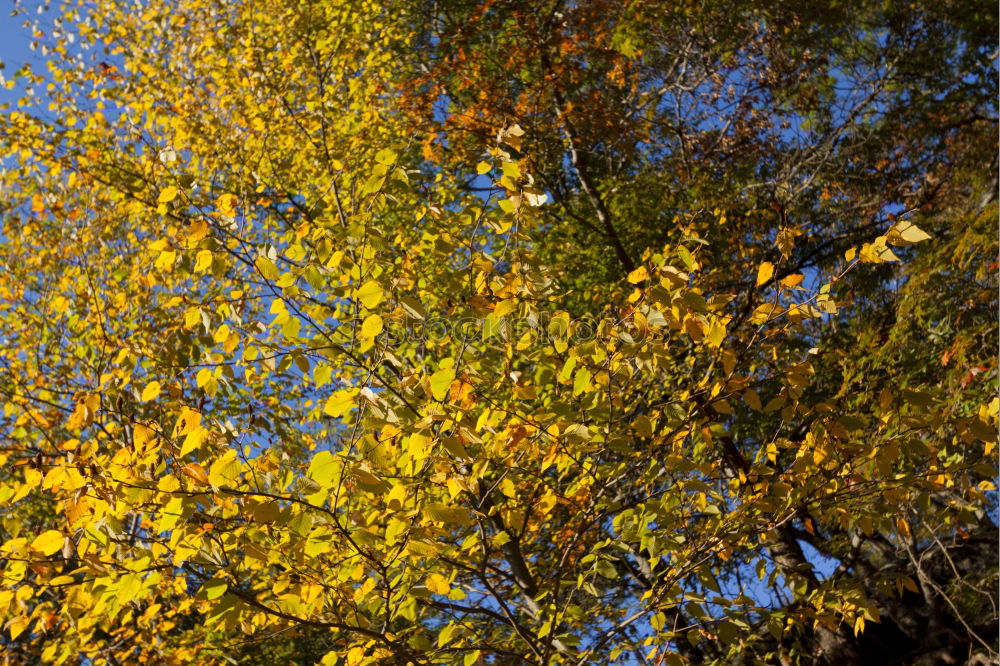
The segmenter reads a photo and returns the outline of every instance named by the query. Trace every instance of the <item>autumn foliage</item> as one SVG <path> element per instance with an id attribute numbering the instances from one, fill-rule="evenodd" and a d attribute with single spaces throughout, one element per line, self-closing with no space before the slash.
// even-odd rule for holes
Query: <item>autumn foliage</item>
<path id="1" fill-rule="evenodd" d="M 19 15 L 37 39 L 38 61 L 7 76 L 23 98 L 0 113 L 0 405 L 0 653 L 12 664 L 198 664 L 987 664 L 997 660 L 997 8 L 989 2 L 831 2 L 639 0 L 344 0 L 243 2 L 93 0 Z"/>

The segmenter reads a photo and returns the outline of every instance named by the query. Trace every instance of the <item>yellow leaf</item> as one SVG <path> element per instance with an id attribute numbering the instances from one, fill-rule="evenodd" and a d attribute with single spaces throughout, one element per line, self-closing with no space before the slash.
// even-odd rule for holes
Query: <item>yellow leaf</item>
<path id="1" fill-rule="evenodd" d="M 33 541 L 31 545 L 32 549 L 41 553 L 46 556 L 50 556 L 61 550 L 65 542 L 65 538 L 63 534 L 56 530 L 48 530 L 38 535 Z"/>
<path id="2" fill-rule="evenodd" d="M 440 504 L 429 504 L 424 507 L 424 512 L 427 518 L 431 520 L 444 523 L 455 524 L 470 526 L 474 524 L 473 518 L 465 508 Z"/>
<path id="3" fill-rule="evenodd" d="M 362 336 L 369 338 L 373 338 L 383 331 L 383 320 L 378 314 L 372 314 L 365 319 L 362 325 L 361 330 Z"/>
<path id="4" fill-rule="evenodd" d="M 197 253 L 196 258 L 196 262 L 194 268 L 195 272 L 202 272 L 206 270 L 212 265 L 213 255 L 210 250 L 202 250 Z"/>
<path id="5" fill-rule="evenodd" d="M 506 299 L 499 302 L 495 307 L 493 313 L 494 320 L 505 316 L 514 310 L 517 304 L 516 299 Z"/>
<path id="6" fill-rule="evenodd" d="M 208 472 L 208 477 L 210 484 L 217 487 L 234 484 L 238 477 L 241 469 L 240 462 L 237 458 L 237 451 L 230 449 L 213 463 Z"/>
<path id="7" fill-rule="evenodd" d="M 627 277 L 627 281 L 632 284 L 637 284 L 645 280 L 649 277 L 648 272 L 645 266 L 641 266 L 630 272 Z"/>
<path id="8" fill-rule="evenodd" d="M 157 489 L 164 492 L 170 493 L 180 488 L 180 482 L 172 475 L 168 474 L 167 476 L 161 477 L 157 484 Z"/>
<path id="9" fill-rule="evenodd" d="M 330 396 L 324 407 L 324 413 L 337 419 L 354 406 L 354 398 L 351 391 L 345 390 L 341 390 Z"/>
<path id="10" fill-rule="evenodd" d="M 223 324 L 218 327 L 213 336 L 214 341 L 217 343 L 224 343 L 228 338 L 230 334 L 230 329 L 227 324 Z"/>
<path id="11" fill-rule="evenodd" d="M 871 263 L 880 263 L 900 261 L 899 257 L 892 252 L 887 246 L 888 237 L 884 236 L 880 236 L 871 243 L 865 243 L 862 248 L 860 254 L 860 258 L 862 262 Z"/>
<path id="12" fill-rule="evenodd" d="M 357 292 L 357 297 L 366 309 L 373 309 L 380 303 L 383 297 L 383 288 L 376 282 L 370 279 L 360 287 Z"/>
<path id="13" fill-rule="evenodd" d="M 200 591 L 205 597 L 209 601 L 219 598 L 227 590 L 228 584 L 223 580 L 216 577 L 205 582 Z"/>
<path id="14" fill-rule="evenodd" d="M 315 455 L 311 461 L 307 471 L 307 475 L 323 487 L 327 487 L 331 486 L 334 480 L 340 477 L 342 470 L 342 462 L 335 456 L 329 452 L 323 451 Z"/>
<path id="15" fill-rule="evenodd" d="M 202 485 L 209 485 L 209 480 L 207 474 L 201 466 L 196 463 L 190 463 L 182 467 L 181 472 L 194 481 Z"/>
<path id="16" fill-rule="evenodd" d="M 770 262 L 763 262 L 759 267 L 757 275 L 756 284 L 757 286 L 761 286 L 770 280 L 774 272 L 774 265 Z"/>
<path id="17" fill-rule="evenodd" d="M 226 217 L 233 217 L 236 213 L 236 205 L 238 200 L 236 196 L 232 194 L 222 194 L 216 201 L 216 205 L 219 212 Z"/>
<path id="18" fill-rule="evenodd" d="M 134 573 L 130 573 L 122 577 L 118 583 L 118 597 L 119 603 L 124 604 L 134 600 L 136 596 L 142 588 L 142 580 L 138 574 Z"/>
<path id="19" fill-rule="evenodd" d="M 931 239 L 931 236 L 915 225 L 908 221 L 902 220 L 893 225 L 887 234 L 888 243 L 898 246 L 905 246 Z"/>
<path id="20" fill-rule="evenodd" d="M 255 265 L 261 276 L 268 280 L 276 280 L 278 277 L 278 271 L 276 265 L 268 258 L 260 255 L 255 262 Z"/>
<path id="21" fill-rule="evenodd" d="M 168 203 L 174 200 L 178 194 L 178 189 L 174 186 L 166 186 L 160 193 L 157 200 L 158 203 Z"/>
<path id="22" fill-rule="evenodd" d="M 23 633 L 30 623 L 32 619 L 29 617 L 19 616 L 9 622 L 8 627 L 11 640 L 16 639 L 19 635 Z"/>
<path id="23" fill-rule="evenodd" d="M 726 336 L 726 325 L 721 320 L 715 319 L 711 324 L 707 332 L 707 340 L 711 347 L 716 348 L 720 347 L 724 341 Z"/>
<path id="24" fill-rule="evenodd" d="M 183 457 L 200 447 L 208 437 L 209 431 L 199 425 L 187 434 L 179 452 L 179 456 Z"/>
<path id="25" fill-rule="evenodd" d="M 141 394 L 141 402 L 147 402 L 159 396 L 161 390 L 161 386 L 160 382 L 154 380 L 146 385 Z"/>
<path id="26" fill-rule="evenodd" d="M 482 175 L 487 173 L 491 171 L 492 167 L 489 163 L 483 161 L 478 164 L 476 168 L 477 174 Z"/>
<path id="27" fill-rule="evenodd" d="M 430 381 L 431 392 L 436 400 L 444 400 L 448 393 L 451 383 L 455 377 L 455 372 L 453 368 L 440 369 L 432 375 Z"/>
<path id="28" fill-rule="evenodd" d="M 155 440 L 156 436 L 154 430 L 147 426 L 140 423 L 133 426 L 133 443 L 137 450 L 141 451 L 145 450 L 147 444 Z"/>
<path id="29" fill-rule="evenodd" d="M 448 595 L 450 588 L 447 578 L 440 574 L 434 573 L 427 577 L 425 584 L 428 590 L 437 595 Z"/>
<path id="30" fill-rule="evenodd" d="M 191 223 L 187 234 L 188 247 L 192 247 L 199 241 L 207 236 L 210 230 L 209 226 L 206 220 L 202 219 L 198 219 Z"/>
<path id="31" fill-rule="evenodd" d="M 799 286 L 803 282 L 805 277 L 804 274 L 791 274 L 782 279 L 781 282 L 782 286 L 789 288 L 794 288 Z"/>
<path id="32" fill-rule="evenodd" d="M 185 406 L 182 409 L 174 428 L 174 436 L 178 437 L 185 435 L 197 429 L 200 425 L 202 416 L 200 412 Z"/>

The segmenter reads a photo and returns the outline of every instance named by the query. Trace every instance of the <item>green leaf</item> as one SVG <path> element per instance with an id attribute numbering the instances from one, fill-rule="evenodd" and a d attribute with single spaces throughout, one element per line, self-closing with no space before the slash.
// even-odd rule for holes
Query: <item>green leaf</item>
<path id="1" fill-rule="evenodd" d="M 222 596 L 228 588 L 228 584 L 225 580 L 218 578 L 212 578 L 205 582 L 199 591 L 199 595 L 203 597 L 206 600 L 214 600 Z"/>

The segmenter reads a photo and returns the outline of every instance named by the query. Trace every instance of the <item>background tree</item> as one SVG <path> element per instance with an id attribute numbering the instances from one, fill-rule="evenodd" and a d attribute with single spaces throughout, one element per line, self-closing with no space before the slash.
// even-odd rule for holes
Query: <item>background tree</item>
<path id="1" fill-rule="evenodd" d="M 996 8 L 987 7 L 629 2 L 413 2 L 130 3 L 100 0 L 35 25 L 48 69 L 16 75 L 36 91 L 2 116 L 5 284 L 0 292 L 0 389 L 4 398 L 2 504 L 4 649 L 20 661 L 115 663 L 319 661 L 323 663 L 986 663 L 997 658 L 996 397 Z"/>

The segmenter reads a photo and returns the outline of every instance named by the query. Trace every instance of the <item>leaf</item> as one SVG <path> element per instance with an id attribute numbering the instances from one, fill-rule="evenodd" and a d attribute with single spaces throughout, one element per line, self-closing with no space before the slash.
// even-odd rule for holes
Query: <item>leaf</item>
<path id="1" fill-rule="evenodd" d="M 484 161 L 482 161 L 477 164 L 476 170 L 478 175 L 483 175 L 488 173 L 492 170 L 492 166 L 488 163 Z"/>
<path id="2" fill-rule="evenodd" d="M 262 256 L 258 256 L 255 262 L 256 269 L 257 269 L 262 277 L 268 280 L 277 280 L 278 276 L 278 270 L 274 263 L 269 258 Z"/>
<path id="3" fill-rule="evenodd" d="M 7 626 L 11 640 L 15 640 L 20 635 L 27 629 L 31 622 L 31 618 L 24 616 L 17 616 L 10 621 Z"/>
<path id="4" fill-rule="evenodd" d="M 32 549 L 41 553 L 46 556 L 50 556 L 61 550 L 65 542 L 65 537 L 60 531 L 54 530 L 48 530 L 38 535 L 32 542 L 31 547 Z"/>
<path id="5" fill-rule="evenodd" d="M 119 603 L 123 605 L 135 600 L 136 596 L 140 591 L 142 587 L 142 579 L 137 573 L 130 573 L 121 577 L 118 582 L 117 587 L 117 598 Z"/>
<path id="6" fill-rule="evenodd" d="M 427 577 L 425 584 L 428 590 L 437 595 L 447 595 L 450 590 L 450 586 L 446 577 L 436 573 L 434 573 Z"/>
<path id="7" fill-rule="evenodd" d="M 201 485 L 209 485 L 209 479 L 204 469 L 198 463 L 190 463 L 185 465 L 181 468 L 181 472 L 186 476 Z"/>
<path id="8" fill-rule="evenodd" d="M 178 197 L 178 188 L 174 186 L 168 186 L 162 189 L 157 199 L 157 203 L 163 204 L 171 202 Z"/>
<path id="9" fill-rule="evenodd" d="M 545 192 L 535 188 L 524 188 L 522 191 L 522 195 L 529 206 L 535 207 L 539 207 L 545 204 L 549 196 Z"/>
<path id="10" fill-rule="evenodd" d="M 398 300 L 406 315 L 412 318 L 421 320 L 425 318 L 427 314 L 423 304 L 416 298 L 409 296 L 405 296 Z"/>
<path id="11" fill-rule="evenodd" d="M 320 486 L 325 488 L 330 486 L 334 479 L 339 478 L 342 468 L 342 464 L 337 457 L 330 453 L 325 451 L 316 454 L 310 462 L 307 475 L 319 484 Z"/>
<path id="12" fill-rule="evenodd" d="M 518 125 L 514 124 L 502 131 L 500 135 L 500 140 L 509 145 L 516 150 L 520 152 L 522 145 L 523 137 L 525 133 L 523 129 Z"/>
<path id="13" fill-rule="evenodd" d="M 628 274 L 627 281 L 632 284 L 637 284 L 648 279 L 649 275 L 646 266 L 640 266 Z"/>
<path id="14" fill-rule="evenodd" d="M 325 414 L 334 418 L 339 418 L 348 411 L 355 406 L 355 400 L 353 392 L 349 390 L 340 390 L 331 395 L 326 402 L 323 410 Z"/>
<path id="15" fill-rule="evenodd" d="M 713 319 L 713 320 L 708 329 L 706 336 L 706 340 L 712 348 L 719 348 L 725 340 L 727 332 L 726 326 L 720 319 Z"/>
<path id="16" fill-rule="evenodd" d="M 228 584 L 224 579 L 216 578 L 212 578 L 205 582 L 199 591 L 203 598 L 210 601 L 217 599 L 223 595 L 228 588 Z"/>
<path id="17" fill-rule="evenodd" d="M 444 646 L 451 642 L 456 633 L 458 633 L 458 627 L 454 622 L 449 622 L 447 626 L 446 626 L 438 633 L 437 644 L 439 648 Z"/>
<path id="18" fill-rule="evenodd" d="M 367 309 L 373 309 L 383 300 L 383 290 L 380 284 L 370 279 L 362 285 L 358 290 L 356 295 L 363 306 Z"/>
<path id="19" fill-rule="evenodd" d="M 133 443 L 137 450 L 144 451 L 150 443 L 156 441 L 156 434 L 154 430 L 148 426 L 141 423 L 135 423 L 132 428 L 133 436 Z"/>
<path id="20" fill-rule="evenodd" d="M 375 156 L 376 163 L 387 166 L 393 165 L 399 155 L 394 150 L 387 148 L 382 148 Z"/>
<path id="21" fill-rule="evenodd" d="M 573 392 L 574 395 L 578 395 L 592 388 L 591 379 L 591 372 L 586 368 L 579 368 L 574 375 Z"/>
<path id="22" fill-rule="evenodd" d="M 774 265 L 770 262 L 763 262 L 758 269 L 756 281 L 756 286 L 760 286 L 768 282 L 774 274 Z"/>
<path id="23" fill-rule="evenodd" d="M 465 526 L 470 526 L 474 524 L 474 520 L 467 510 L 461 507 L 432 503 L 424 506 L 424 514 L 431 520 L 448 524 L 455 524 Z"/>
<path id="24" fill-rule="evenodd" d="M 181 410 L 181 412 L 177 419 L 173 433 L 175 437 L 184 436 L 196 430 L 201 425 L 202 415 L 200 411 L 185 406 Z"/>
<path id="25" fill-rule="evenodd" d="M 371 314 L 362 322 L 361 333 L 363 337 L 370 338 L 374 338 L 382 332 L 383 328 L 383 320 L 378 314 Z"/>
<path id="26" fill-rule="evenodd" d="M 887 236 L 880 236 L 871 243 L 865 243 L 860 252 L 860 261 L 867 263 L 878 263 L 895 262 L 900 261 L 899 257 L 892 252 L 887 246 Z"/>
<path id="27" fill-rule="evenodd" d="M 789 289 L 799 288 L 805 278 L 805 274 L 791 274 L 781 279 L 781 285 Z"/>
<path id="28" fill-rule="evenodd" d="M 178 455 L 182 458 L 199 448 L 208 439 L 209 431 L 199 425 L 188 432 L 185 437 Z"/>
<path id="29" fill-rule="evenodd" d="M 430 385 L 432 394 L 435 400 L 442 401 L 447 397 L 451 384 L 455 377 L 455 372 L 453 368 L 446 368 L 437 371 L 430 377 Z"/>
<path id="30" fill-rule="evenodd" d="M 908 221 L 900 220 L 890 228 L 886 235 L 887 242 L 893 245 L 900 246 L 907 246 L 931 239 L 932 237 L 914 224 Z"/>
<path id="31" fill-rule="evenodd" d="M 223 455 L 213 462 L 208 471 L 208 480 L 211 485 L 215 487 L 230 486 L 236 484 L 241 468 L 241 463 L 237 458 L 237 454 L 235 450 L 229 448 Z"/>
<path id="32" fill-rule="evenodd" d="M 202 250 L 197 253 L 194 269 L 197 272 L 202 272 L 210 268 L 213 260 L 213 253 L 209 250 Z"/>
<path id="33" fill-rule="evenodd" d="M 141 402 L 148 402 L 159 396 L 161 391 L 161 387 L 160 382 L 155 380 L 148 383 L 143 390 L 140 397 Z"/>
<path id="34" fill-rule="evenodd" d="M 236 206 L 238 202 L 236 195 L 229 193 L 225 193 L 216 198 L 216 206 L 219 212 L 226 218 L 233 218 L 236 214 Z"/>

